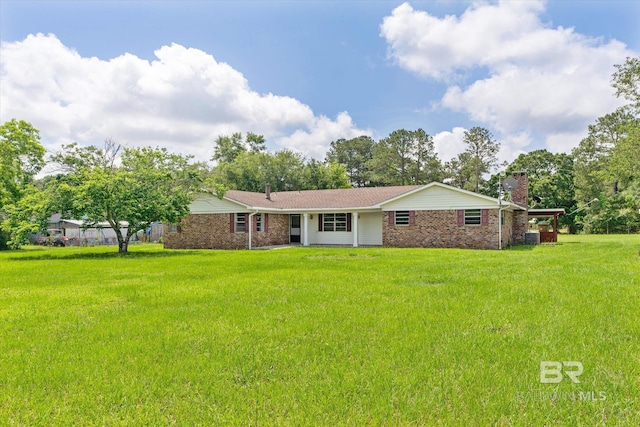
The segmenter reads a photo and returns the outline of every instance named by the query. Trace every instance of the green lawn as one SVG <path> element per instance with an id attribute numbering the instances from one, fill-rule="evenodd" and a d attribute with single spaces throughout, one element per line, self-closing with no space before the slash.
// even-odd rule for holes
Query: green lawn
<path id="1" fill-rule="evenodd" d="M 154 245 L 131 247 L 129 256 L 117 256 L 115 248 L 33 248 L 0 254 L 0 425 L 479 425 L 640 425 L 640 235 L 630 236 L 562 236 L 559 244 L 494 251 L 414 249 L 293 248 L 268 251 L 170 251 Z M 567 377 L 559 384 L 540 383 L 541 361 L 579 361 L 585 368 L 577 384 Z"/>

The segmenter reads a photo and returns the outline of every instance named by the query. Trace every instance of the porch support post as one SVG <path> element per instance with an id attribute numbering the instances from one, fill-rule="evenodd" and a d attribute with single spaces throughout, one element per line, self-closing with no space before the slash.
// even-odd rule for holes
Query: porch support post
<path id="1" fill-rule="evenodd" d="M 303 217 L 303 246 L 309 246 L 308 233 L 309 214 L 304 212 Z"/>
<path id="2" fill-rule="evenodd" d="M 353 223 L 352 225 L 353 237 L 353 247 L 358 247 L 358 213 L 353 211 L 352 216 L 353 220 L 352 218 Z"/>

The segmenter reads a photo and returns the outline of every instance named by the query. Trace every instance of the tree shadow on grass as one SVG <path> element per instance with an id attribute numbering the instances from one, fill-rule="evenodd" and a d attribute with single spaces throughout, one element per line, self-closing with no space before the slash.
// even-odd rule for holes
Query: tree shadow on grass
<path id="1" fill-rule="evenodd" d="M 516 251 L 520 252 L 527 251 L 531 251 L 535 249 L 535 248 L 540 245 L 524 245 L 522 244 L 518 245 L 508 245 L 501 250 L 506 251 Z"/>
<path id="2" fill-rule="evenodd" d="M 189 250 L 165 250 L 151 251 L 119 253 L 117 251 L 111 252 L 65 252 L 64 249 L 61 250 L 48 251 L 44 253 L 33 254 L 28 252 L 21 253 L 21 256 L 8 257 L 7 259 L 14 261 L 31 261 L 54 260 L 83 260 L 88 259 L 92 260 L 111 259 L 136 259 L 163 258 L 198 255 L 202 255 L 203 251 Z M 211 254 L 215 253 L 213 250 Z"/>

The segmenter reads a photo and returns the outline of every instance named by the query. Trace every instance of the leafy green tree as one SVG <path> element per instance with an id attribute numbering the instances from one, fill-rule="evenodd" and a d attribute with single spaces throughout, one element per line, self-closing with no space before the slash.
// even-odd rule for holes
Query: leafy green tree
<path id="1" fill-rule="evenodd" d="M 595 124 L 588 126 L 588 134 L 572 152 L 575 162 L 575 175 L 576 197 L 579 202 L 587 203 L 595 198 L 601 198 L 618 193 L 619 178 L 610 167 L 611 156 L 620 140 L 625 138 L 629 130 L 638 124 L 638 120 L 623 107 L 613 112 L 597 119 Z"/>
<path id="2" fill-rule="evenodd" d="M 466 152 L 459 153 L 456 157 L 445 163 L 444 170 L 445 181 L 453 186 L 464 189 L 470 189 L 471 184 L 473 181 L 474 171 L 471 160 L 471 154 L 465 151 Z"/>
<path id="3" fill-rule="evenodd" d="M 67 177 L 56 186 L 56 194 L 58 198 L 64 197 L 70 199 L 69 212 L 62 212 L 76 218 L 82 218 L 89 227 L 106 221 L 114 230 L 118 241 L 118 251 L 126 254 L 131 237 L 139 231 L 144 230 L 154 222 L 164 222 L 177 223 L 187 214 L 192 192 L 198 188 L 201 180 L 198 169 L 188 163 L 191 158 L 169 153 L 164 149 L 147 147 L 143 148 L 125 148 L 107 139 L 104 150 L 91 147 L 85 149 L 75 146 L 71 153 L 63 153 L 53 158 L 71 171 Z"/>
<path id="4" fill-rule="evenodd" d="M 225 162 L 218 165 L 214 170 L 212 179 L 207 183 L 210 187 L 215 184 L 231 189 L 255 192 L 263 192 L 266 184 L 270 184 L 272 191 L 284 191 L 314 189 L 341 188 L 348 186 L 348 180 L 344 166 L 335 164 L 324 164 L 316 160 L 307 161 L 299 154 L 286 149 L 275 153 L 246 151 L 240 154 L 231 162 Z"/>
<path id="5" fill-rule="evenodd" d="M 622 192 L 604 198 L 590 208 L 587 212 L 580 220 L 584 231 L 588 233 L 629 233 L 640 229 L 640 219 L 638 216 L 638 203 L 636 198 L 629 194 Z"/>
<path id="6" fill-rule="evenodd" d="M 612 85 L 616 90 L 616 97 L 622 97 L 629 101 L 631 106 L 636 112 L 636 114 L 640 113 L 640 57 L 632 58 L 628 57 L 624 64 L 615 65 L 617 70 L 612 77 Z"/>
<path id="7" fill-rule="evenodd" d="M 413 139 L 410 131 L 404 129 L 400 129 L 392 132 L 388 137 L 381 140 L 375 146 L 371 164 L 377 181 L 384 183 L 386 185 L 408 185 L 411 181 L 411 172 L 413 148 Z"/>
<path id="8" fill-rule="evenodd" d="M 45 150 L 40 141 L 39 131 L 26 121 L 13 119 L 0 126 L 0 207 L 5 203 L 16 201 L 20 195 L 22 186 L 32 183 L 33 177 L 43 168 Z"/>
<path id="9" fill-rule="evenodd" d="M 343 165 L 347 172 L 349 183 L 354 187 L 363 187 L 371 185 L 371 172 L 369 168 L 370 163 L 373 156 L 373 150 L 376 142 L 369 136 L 360 136 L 352 139 L 341 139 L 331 142 L 329 151 L 326 156 L 325 163 L 337 163 Z"/>
<path id="10" fill-rule="evenodd" d="M 22 214 L 27 212 L 23 209 L 25 202 L 21 199 L 33 200 L 30 195 L 37 190 L 33 186 L 33 180 L 35 176 L 44 166 L 44 156 L 45 150 L 40 141 L 39 131 L 26 121 L 13 119 L 0 126 L 0 224 L 0 249 L 5 249 L 9 246 L 17 247 L 24 242 L 24 230 L 37 228 L 38 221 Z"/>
<path id="11" fill-rule="evenodd" d="M 240 155 L 245 152 L 258 153 L 266 151 L 266 142 L 264 136 L 249 132 L 248 132 L 243 140 L 242 133 L 234 133 L 230 136 L 222 135 L 215 140 L 214 154 L 211 160 L 220 163 L 231 163 Z"/>
<path id="12" fill-rule="evenodd" d="M 612 150 L 609 168 L 609 172 L 622 185 L 624 196 L 629 200 L 633 199 L 640 205 L 640 57 L 627 58 L 624 64 L 616 66 L 617 70 L 613 77 L 612 86 L 617 89 L 616 96 L 625 98 L 629 103 L 629 114 L 626 118 L 626 123 L 623 135 Z"/>
<path id="13" fill-rule="evenodd" d="M 270 183 L 273 191 L 283 191 L 300 190 L 304 189 L 303 184 L 303 175 L 302 171 L 305 163 L 305 158 L 300 154 L 286 149 L 277 152 L 271 156 L 271 161 L 266 168 L 266 183 Z"/>
<path id="14" fill-rule="evenodd" d="M 420 128 L 412 132 L 413 142 L 413 163 L 411 167 L 412 184 L 426 184 L 434 181 L 438 181 L 442 180 L 443 174 L 443 166 L 436 153 L 433 137 L 427 134 L 423 129 Z"/>
<path id="15" fill-rule="evenodd" d="M 403 128 L 392 132 L 388 137 L 381 140 L 376 144 L 373 150 L 373 157 L 369 164 L 376 184 L 391 185 L 425 184 L 426 183 L 442 179 L 442 165 L 436 154 L 432 137 L 423 130 L 408 131 Z"/>
<path id="16" fill-rule="evenodd" d="M 260 135 L 250 132 L 248 132 L 246 136 L 246 144 L 250 152 L 257 153 L 262 152 L 266 150 L 266 141 L 264 136 Z"/>
<path id="17" fill-rule="evenodd" d="M 215 142 L 214 154 L 211 160 L 221 163 L 228 163 L 232 162 L 242 153 L 247 151 L 243 141 L 241 133 L 234 133 L 230 136 L 220 135 Z"/>
<path id="18" fill-rule="evenodd" d="M 611 157 L 609 165 L 610 173 L 615 176 L 622 186 L 629 186 L 635 183 L 640 183 L 640 125 L 637 123 L 630 123 L 626 135 L 619 141 L 612 151 Z"/>
<path id="19" fill-rule="evenodd" d="M 576 210 L 575 192 L 573 170 L 573 157 L 564 153 L 554 154 L 546 150 L 542 149 L 519 155 L 505 170 L 506 176 L 510 176 L 513 172 L 526 171 L 528 176 L 529 186 L 529 195 L 528 206 L 539 208 L 564 208 L 567 214 Z M 488 191 L 482 193 L 496 198 L 501 180 L 500 176 L 496 174 L 491 177 L 487 186 Z M 559 226 L 567 226 L 574 231 L 575 215 L 565 215 L 559 217 Z M 539 201 L 534 200 L 535 196 Z"/>
<path id="20" fill-rule="evenodd" d="M 212 182 L 208 182 L 208 186 L 211 187 L 213 182 L 225 186 L 226 188 L 247 191 L 258 192 L 263 191 L 266 181 L 267 170 L 270 168 L 269 163 L 271 162 L 270 155 L 266 153 L 258 153 L 244 152 L 236 157 L 234 161 L 221 163 L 214 169 Z"/>
<path id="21" fill-rule="evenodd" d="M 349 181 L 345 167 L 341 164 L 335 163 L 323 164 L 322 162 L 312 159 L 304 166 L 303 173 L 303 189 L 307 190 L 316 189 L 326 189 L 347 188 L 351 187 Z"/>
<path id="22" fill-rule="evenodd" d="M 29 242 L 29 237 L 38 232 L 44 232 L 47 228 L 48 224 L 48 220 L 52 212 L 52 198 L 50 193 L 46 190 L 41 189 L 34 185 L 28 184 L 23 187 L 21 197 L 13 203 L 4 206 L 5 218 L 1 226 L 8 238 L 5 246 L 16 249 Z"/>
<path id="23" fill-rule="evenodd" d="M 57 165 L 59 174 L 58 177 L 81 170 L 81 169 L 95 167 L 107 167 L 110 162 L 114 162 L 117 156 L 117 152 L 110 158 L 105 157 L 114 150 L 108 149 L 104 150 L 94 146 L 83 147 L 73 141 L 73 143 L 62 145 L 62 148 L 51 157 L 53 164 Z M 114 144 L 112 140 L 108 140 L 104 143 L 110 146 Z"/>
<path id="24" fill-rule="evenodd" d="M 495 141 L 492 134 L 487 129 L 479 127 L 474 127 L 466 132 L 465 130 L 463 140 L 467 147 L 465 151 L 468 155 L 467 162 L 464 167 L 471 169 L 473 172 L 471 185 L 467 184 L 464 187 L 479 193 L 483 181 L 483 175 L 489 173 L 498 163 L 497 153 L 499 152 L 500 144 Z"/>
<path id="25" fill-rule="evenodd" d="M 616 65 L 617 70 L 614 74 L 612 84 L 616 91 L 616 96 L 625 98 L 630 104 L 598 119 L 594 125 L 589 126 L 588 135 L 573 152 L 575 159 L 575 175 L 576 197 L 582 206 L 596 198 L 600 201 L 592 205 L 576 216 L 586 232 L 631 232 L 640 228 L 637 210 L 640 204 L 640 58 L 628 58 L 624 64 Z"/>

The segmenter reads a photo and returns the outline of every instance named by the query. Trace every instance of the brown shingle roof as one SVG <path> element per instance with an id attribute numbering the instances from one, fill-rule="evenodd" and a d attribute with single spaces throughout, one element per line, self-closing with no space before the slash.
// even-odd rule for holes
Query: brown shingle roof
<path id="1" fill-rule="evenodd" d="M 226 191 L 225 197 L 253 208 L 272 209 L 336 209 L 373 207 L 383 202 L 421 187 L 417 185 L 409 186 L 374 187 L 339 189 L 271 192 L 271 200 L 267 200 L 265 194 L 235 190 Z"/>

